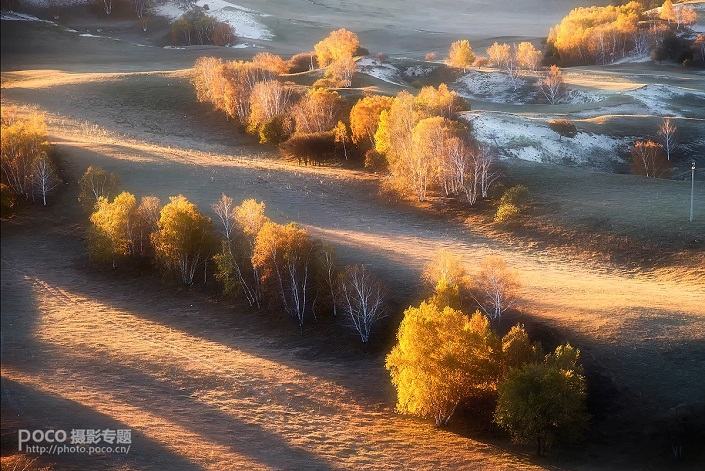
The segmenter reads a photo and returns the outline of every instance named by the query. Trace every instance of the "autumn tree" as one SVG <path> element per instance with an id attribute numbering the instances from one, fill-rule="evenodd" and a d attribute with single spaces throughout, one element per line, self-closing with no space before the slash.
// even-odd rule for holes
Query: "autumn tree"
<path id="1" fill-rule="evenodd" d="M 270 220 L 265 215 L 265 203 L 250 199 L 243 201 L 241 205 L 235 207 L 232 199 L 223 194 L 217 202 L 210 206 L 218 218 L 219 226 L 219 231 L 222 237 L 221 252 L 215 257 L 217 278 L 223 283 L 226 294 L 239 288 L 251 306 L 261 307 L 260 274 L 252 265 L 252 259 L 256 237 L 263 225 Z"/>
<path id="2" fill-rule="evenodd" d="M 337 92 L 332 92 L 322 88 L 311 88 L 307 92 L 296 104 L 291 111 L 291 115 L 294 120 L 295 133 L 307 133 L 324 132 L 333 130 L 338 122 L 343 110 L 344 102 Z"/>
<path id="3" fill-rule="evenodd" d="M 542 92 L 550 104 L 557 104 L 566 94 L 567 88 L 563 79 L 561 69 L 554 65 L 552 65 L 544 78 L 540 83 L 540 87 Z"/>
<path id="4" fill-rule="evenodd" d="M 356 34 L 341 27 L 339 30 L 331 32 L 328 37 L 318 43 L 313 47 L 316 54 L 317 61 L 320 67 L 326 67 L 330 64 L 339 60 L 352 58 L 359 46 L 359 41 Z"/>
<path id="5" fill-rule="evenodd" d="M 3 180 L 17 196 L 27 200 L 32 199 L 35 193 L 35 180 L 38 162 L 42 161 L 49 165 L 46 156 L 49 149 L 49 144 L 47 140 L 46 125 L 43 115 L 33 113 L 26 119 L 7 119 L 3 116 L 0 138 L 0 166 Z M 51 167 L 46 166 L 45 170 L 49 171 Z"/>
<path id="6" fill-rule="evenodd" d="M 266 221 L 256 237 L 252 259 L 252 264 L 261 274 L 262 282 L 268 292 L 276 296 L 285 312 L 294 318 L 298 323 L 302 333 L 306 314 L 309 310 L 312 299 L 311 293 L 315 276 L 316 245 L 307 232 L 293 222 L 285 226 Z"/>
<path id="7" fill-rule="evenodd" d="M 78 201 L 83 207 L 85 212 L 92 212 L 95 205 L 101 197 L 109 200 L 111 196 L 116 193 L 120 186 L 120 179 L 118 175 L 112 172 L 108 172 L 99 167 L 88 166 L 89 167 L 79 181 L 79 192 Z"/>
<path id="8" fill-rule="evenodd" d="M 334 135 L 335 142 L 342 146 L 345 160 L 348 160 L 347 147 L 347 143 L 349 140 L 349 136 L 348 132 L 347 127 L 342 121 L 338 121 L 333 131 Z"/>
<path id="9" fill-rule="evenodd" d="M 412 132 L 418 121 L 419 116 L 415 106 L 415 98 L 405 90 L 397 94 L 393 101 L 389 111 L 383 110 L 380 116 L 379 124 L 375 136 L 376 150 L 385 156 L 392 170 L 403 164 L 403 159 L 410 155 L 413 149 Z"/>
<path id="10" fill-rule="evenodd" d="M 470 397 L 495 390 L 499 371 L 499 363 L 497 358 L 501 353 L 500 341 L 490 328 L 489 320 L 477 311 L 470 319 L 460 311 L 449 307 L 442 308 L 432 303 L 423 302 L 418 308 L 411 307 L 406 310 L 397 334 L 397 343 L 386 359 L 386 364 L 397 392 L 397 411 L 404 413 L 433 418 L 437 426 L 446 425 L 460 402 Z"/>
<path id="11" fill-rule="evenodd" d="M 354 143 L 359 145 L 364 144 L 369 144 L 373 149 L 375 146 L 375 135 L 379 124 L 381 112 L 390 109 L 392 104 L 393 98 L 380 95 L 371 95 L 358 100 L 352 108 L 350 112 L 350 122 L 351 138 Z"/>
<path id="12" fill-rule="evenodd" d="M 490 319 L 499 322 L 503 313 L 508 309 L 515 305 L 517 293 L 520 287 L 518 273 L 514 270 L 509 268 L 505 260 L 498 256 L 490 256 L 483 259 L 480 263 L 479 272 L 474 278 L 474 286 L 477 292 L 475 299 L 482 310 Z"/>
<path id="13" fill-rule="evenodd" d="M 645 141 L 639 141 L 632 147 L 631 152 L 633 163 L 634 173 L 648 177 L 663 177 L 668 171 L 668 162 L 662 145 L 649 140 Z"/>
<path id="14" fill-rule="evenodd" d="M 517 88 L 517 82 L 519 66 L 517 55 L 516 47 L 505 43 L 500 45 L 500 44 L 496 42 L 486 50 L 491 62 L 496 67 L 508 75 L 513 84 L 515 89 Z"/>
<path id="15" fill-rule="evenodd" d="M 511 328 L 509 332 L 502 337 L 502 371 L 504 376 L 513 368 L 520 368 L 527 364 L 541 362 L 544 358 L 543 348 L 539 342 L 532 342 L 529 337 L 523 325 L 517 324 Z"/>
<path id="16" fill-rule="evenodd" d="M 328 65 L 324 74 L 325 77 L 330 80 L 330 88 L 349 88 L 352 84 L 352 79 L 356 70 L 356 63 L 352 57 L 345 57 L 337 60 Z"/>
<path id="17" fill-rule="evenodd" d="M 675 125 L 671 124 L 670 118 L 665 118 L 659 128 L 658 133 L 661 138 L 663 148 L 665 149 L 667 160 L 670 161 L 670 157 L 672 152 L 676 146 L 677 142 L 676 137 L 676 133 L 677 129 Z"/>
<path id="18" fill-rule="evenodd" d="M 151 235 L 151 240 L 154 247 L 157 261 L 166 269 L 179 272 L 182 282 L 187 285 L 193 284 L 196 271 L 200 265 L 204 265 L 204 278 L 208 259 L 214 250 L 215 240 L 212 230 L 212 223 L 210 218 L 201 214 L 196 206 L 188 201 L 183 195 L 170 197 L 170 202 L 161 209 L 158 224 L 158 230 Z"/>
<path id="19" fill-rule="evenodd" d="M 682 4 L 674 7 L 674 18 L 676 25 L 677 29 L 679 29 L 683 26 L 689 26 L 695 24 L 697 20 L 697 13 L 695 9 L 689 6 L 683 5 Z"/>
<path id="20" fill-rule="evenodd" d="M 415 107 L 422 115 L 427 117 L 438 116 L 449 119 L 455 119 L 458 113 L 466 107 L 466 102 L 454 91 L 448 89 L 447 85 L 442 83 L 436 89 L 432 86 L 423 87 L 415 99 Z"/>
<path id="21" fill-rule="evenodd" d="M 462 68 L 463 72 L 475 62 L 475 55 L 468 40 L 459 40 L 452 43 L 449 50 L 449 55 L 447 62 L 451 67 Z"/>
<path id="22" fill-rule="evenodd" d="M 133 254 L 134 229 L 135 231 L 137 205 L 135 196 L 127 192 L 122 192 L 111 201 L 104 197 L 100 196 L 90 219 L 92 226 L 92 230 L 89 236 L 89 252 L 92 258 L 103 261 L 111 261 L 114 269 L 119 259 Z"/>
<path id="23" fill-rule="evenodd" d="M 522 42 L 517 46 L 516 53 L 517 61 L 522 68 L 531 71 L 535 71 L 539 66 L 541 62 L 541 51 L 537 50 L 530 42 Z"/>
<path id="24" fill-rule="evenodd" d="M 327 287 L 323 302 L 329 305 L 332 311 L 333 317 L 337 316 L 338 295 L 340 286 L 340 279 L 338 265 L 338 259 L 335 247 L 327 243 L 323 243 L 318 252 L 319 259 L 318 266 L 320 267 L 319 276 L 322 280 L 321 285 Z"/>
<path id="25" fill-rule="evenodd" d="M 252 57 L 252 62 L 254 65 L 270 71 L 278 75 L 287 73 L 289 70 L 289 64 L 279 56 L 266 52 L 261 52 Z"/>
<path id="26" fill-rule="evenodd" d="M 385 289 L 381 281 L 363 265 L 346 266 L 341 275 L 339 292 L 340 304 L 343 311 L 347 314 L 348 318 L 359 335 L 361 340 L 364 344 L 368 344 L 373 326 L 387 314 L 385 307 Z"/>
<path id="27" fill-rule="evenodd" d="M 260 132 L 266 124 L 270 123 L 277 118 L 287 114 L 293 103 L 293 87 L 283 84 L 277 80 L 269 80 L 257 83 L 252 89 L 249 100 L 250 110 L 248 117 L 248 132 L 255 134 Z"/>
<path id="28" fill-rule="evenodd" d="M 446 249 L 442 249 L 435 254 L 433 259 L 425 266 L 422 275 L 422 279 L 429 287 L 433 288 L 433 295 L 430 301 L 440 307 L 450 306 L 455 309 L 460 309 L 461 291 L 467 288 L 467 274 L 462 260 L 462 256 L 453 254 L 452 252 Z"/>
<path id="29" fill-rule="evenodd" d="M 671 22 L 675 22 L 676 17 L 675 10 L 673 4 L 671 0 L 665 0 L 661 8 L 660 7 L 659 18 L 660 18 L 666 21 L 670 24 Z"/>
<path id="30" fill-rule="evenodd" d="M 586 382 L 581 368 L 577 363 L 579 351 L 567 344 L 558 347 L 553 354 L 547 355 L 543 362 L 530 362 L 523 366 L 510 369 L 503 381 L 499 384 L 495 420 L 498 425 L 509 432 L 516 442 L 537 445 L 537 455 L 543 455 L 546 449 L 558 440 L 570 441 L 578 438 L 587 427 L 589 417 L 586 411 Z"/>
<path id="31" fill-rule="evenodd" d="M 705 61 L 705 34 L 699 34 L 696 38 L 691 47 L 693 51 L 695 60 L 698 60 L 702 62 Z"/>

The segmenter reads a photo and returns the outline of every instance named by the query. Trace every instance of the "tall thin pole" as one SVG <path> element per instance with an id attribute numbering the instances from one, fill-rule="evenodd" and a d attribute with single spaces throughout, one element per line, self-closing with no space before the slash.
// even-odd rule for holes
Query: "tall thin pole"
<path id="1" fill-rule="evenodd" d="M 695 161 L 692 162 L 691 171 L 691 191 L 690 212 L 690 217 L 689 221 L 691 222 L 693 221 L 694 199 L 694 179 L 695 165 Z"/>

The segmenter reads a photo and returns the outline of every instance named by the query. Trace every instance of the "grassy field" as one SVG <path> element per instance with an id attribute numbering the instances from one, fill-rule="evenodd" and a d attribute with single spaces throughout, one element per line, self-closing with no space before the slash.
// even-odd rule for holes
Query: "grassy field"
<path id="1" fill-rule="evenodd" d="M 389 205 L 379 195 L 376 175 L 334 167 L 304 168 L 281 162 L 270 148 L 259 146 L 207 106 L 196 103 L 186 70 L 198 56 L 215 49 L 176 51 L 138 47 L 116 41 L 80 39 L 47 26 L 28 28 L 2 23 L 2 106 L 46 111 L 51 140 L 59 151 L 66 188 L 47 211 L 36 210 L 2 223 L 2 456 L 16 451 L 16 428 L 106 426 L 132 428 L 135 445 L 129 456 L 63 457 L 55 461 L 57 469 L 607 469 L 670 468 L 668 441 L 655 429 L 673 406 L 698 403 L 705 388 L 705 290 L 702 245 L 687 245 L 705 233 L 705 185 L 698 179 L 696 222 L 687 224 L 688 183 L 606 173 L 510 159 L 505 162 L 511 181 L 528 185 L 538 226 L 517 235 L 465 217 L 451 218 L 406 205 Z M 570 341 L 582 350 L 592 386 L 593 429 L 583 447 L 540 460 L 503 439 L 467 431 L 472 419 L 450 430 L 437 430 L 428 423 L 394 413 L 394 394 L 383 366 L 402 309 L 418 299 L 420 270 L 440 247 L 462 254 L 471 272 L 485 255 L 501 255 L 522 274 L 520 310 L 507 316 L 506 323 L 525 322 L 533 334 L 552 343 Z M 178 290 L 150 275 L 112 273 L 87 262 L 85 224 L 75 199 L 78 178 L 90 164 L 120 173 L 125 189 L 140 195 L 154 194 L 163 200 L 180 192 L 204 209 L 224 192 L 236 200 L 255 198 L 266 201 L 268 215 L 277 222 L 297 221 L 318 237 L 337 245 L 343 263 L 365 263 L 390 285 L 396 310 L 369 350 L 362 349 L 348 330 L 329 321 L 312 326 L 302 338 L 285 317 L 245 309 L 206 290 Z M 604 259 L 604 250 L 569 252 L 558 237 L 577 238 L 580 231 L 651 243 L 623 248 L 647 259 L 644 248 L 662 247 L 679 256 L 636 267 Z M 619 129 L 632 118 L 608 117 L 605 122 Z M 584 87 L 590 86 L 590 69 L 577 72 Z M 229 57 L 247 57 L 248 51 L 217 51 Z M 599 122 L 587 121 L 579 126 L 598 126 Z"/>

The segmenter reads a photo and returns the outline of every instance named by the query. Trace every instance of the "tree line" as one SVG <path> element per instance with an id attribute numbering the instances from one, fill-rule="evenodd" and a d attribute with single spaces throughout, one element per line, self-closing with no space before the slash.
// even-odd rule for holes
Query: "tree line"
<path id="1" fill-rule="evenodd" d="M 565 64 L 608 64 L 623 58 L 632 53 L 645 54 L 652 52 L 652 58 L 656 60 L 673 59 L 679 61 L 692 60 L 698 48 L 692 41 L 686 45 L 676 34 L 680 29 L 696 23 L 697 13 L 692 7 L 681 4 L 674 6 L 671 0 L 666 0 L 659 9 L 645 11 L 643 3 L 635 1 L 620 5 L 611 5 L 603 7 L 575 8 L 548 33 L 546 57 L 549 62 Z"/>

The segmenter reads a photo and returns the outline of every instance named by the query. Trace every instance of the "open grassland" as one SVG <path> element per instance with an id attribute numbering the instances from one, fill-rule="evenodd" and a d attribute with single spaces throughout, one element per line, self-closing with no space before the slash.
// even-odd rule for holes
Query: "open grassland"
<path id="1" fill-rule="evenodd" d="M 685 244 L 705 233 L 705 186 L 698 180 L 695 224 L 686 223 L 689 186 L 683 181 L 654 180 L 508 160 L 509 177 L 530 187 L 537 210 L 548 223 L 575 230 L 604 231 L 636 238 L 675 240 L 672 250 L 693 256 L 656 270 L 627 268 L 564 254 L 541 239 L 527 246 L 479 227 L 403 206 L 389 206 L 379 197 L 376 176 L 338 168 L 301 168 L 277 160 L 272 149 L 258 146 L 206 106 L 196 103 L 185 70 L 202 51 L 157 51 L 101 40 L 75 43 L 65 68 L 49 65 L 61 48 L 49 40 L 49 53 L 6 57 L 6 29 L 3 21 L 2 105 L 47 112 L 50 138 L 60 154 L 67 189 L 47 212 L 37 211 L 2 223 L 2 351 L 3 450 L 11 449 L 16 428 L 84 428 L 89 425 L 133 429 L 134 445 L 129 456 L 59 458 L 57 469 L 640 469 L 652 452 L 630 448 L 655 412 L 701 399 L 705 384 L 705 288 L 702 272 L 702 245 L 686 252 Z M 521 321 L 550 328 L 556 342 L 568 340 L 581 349 L 590 371 L 599 371 L 612 386 L 614 409 L 649 415 L 626 425 L 612 409 L 595 420 L 605 440 L 549 463 L 532 460 L 518 448 L 435 428 L 431 424 L 394 414 L 394 395 L 379 351 L 361 351 L 352 340 L 339 340 L 343 332 L 316 325 L 302 338 L 288 320 L 275 314 L 250 313 L 219 298 L 172 288 L 148 276 L 134 277 L 102 272 L 87 262 L 85 231 L 76 201 L 76 181 L 90 164 L 121 174 L 124 188 L 138 195 L 153 194 L 163 199 L 180 192 L 204 210 L 224 192 L 238 201 L 249 197 L 266 201 L 268 215 L 277 222 L 296 221 L 321 238 L 338 246 L 343 263 L 365 263 L 391 286 L 397 308 L 416 302 L 421 269 L 441 247 L 463 255 L 471 273 L 484 255 L 501 255 L 522 274 L 521 316 L 513 312 L 505 322 Z M 115 47 L 116 63 L 103 54 Z M 588 72 L 578 72 L 586 88 L 589 83 Z M 377 340 L 389 344 L 392 329 Z M 323 347 L 312 337 L 323 331 Z M 608 85 L 619 90 L 632 89 L 625 85 Z M 73 41 L 61 33 L 56 41 Z"/>

